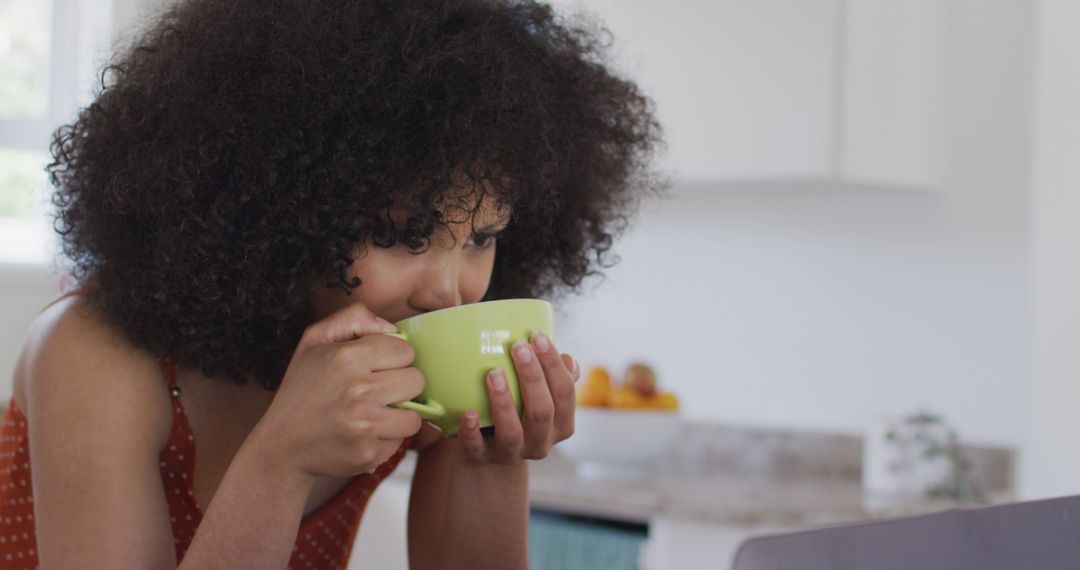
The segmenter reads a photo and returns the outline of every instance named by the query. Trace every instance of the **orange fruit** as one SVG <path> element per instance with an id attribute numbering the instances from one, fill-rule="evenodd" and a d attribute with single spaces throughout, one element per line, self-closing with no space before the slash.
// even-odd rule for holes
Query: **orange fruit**
<path id="1" fill-rule="evenodd" d="M 678 409 L 679 402 L 676 396 L 672 393 L 662 393 L 655 396 L 651 399 L 650 405 L 655 409 L 673 411 Z"/>
<path id="2" fill-rule="evenodd" d="M 593 367 L 589 371 L 583 384 L 577 389 L 576 396 L 577 404 L 581 406 L 594 407 L 606 407 L 609 405 L 610 395 L 612 388 L 610 376 L 607 370 L 601 367 Z"/>
<path id="3" fill-rule="evenodd" d="M 590 369 L 587 374 L 585 381 L 585 386 L 593 386 L 607 390 L 611 388 L 611 378 L 609 373 L 605 368 L 597 366 Z"/>
<path id="4" fill-rule="evenodd" d="M 585 407 L 608 407 L 610 399 L 610 391 L 592 386 L 584 386 L 576 391 L 576 399 L 577 405 Z"/>
<path id="5" fill-rule="evenodd" d="M 611 390 L 610 401 L 611 408 L 628 409 L 641 409 L 647 407 L 647 401 L 642 395 L 632 388 L 623 387 L 619 387 Z"/>

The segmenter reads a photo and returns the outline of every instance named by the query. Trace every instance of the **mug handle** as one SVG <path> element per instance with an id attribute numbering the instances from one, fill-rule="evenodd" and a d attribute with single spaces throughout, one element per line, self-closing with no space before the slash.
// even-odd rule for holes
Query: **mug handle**
<path id="1" fill-rule="evenodd" d="M 424 420 L 437 420 L 446 416 L 446 410 L 444 406 L 438 402 L 432 399 L 428 399 L 426 403 L 421 403 L 414 401 L 408 401 L 392 404 L 390 405 L 393 407 L 415 411 L 419 413 Z M 385 335 L 395 337 L 408 342 L 407 336 L 403 333 L 380 333 Z"/>

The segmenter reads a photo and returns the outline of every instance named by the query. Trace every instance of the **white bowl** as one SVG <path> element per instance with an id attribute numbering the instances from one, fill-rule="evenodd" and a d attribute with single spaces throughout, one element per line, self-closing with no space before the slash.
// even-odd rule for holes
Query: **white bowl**
<path id="1" fill-rule="evenodd" d="M 669 451 L 679 435 L 682 425 L 678 414 L 673 411 L 635 410 L 577 407 L 575 419 L 575 432 L 570 438 L 558 444 L 555 448 L 562 455 L 575 461 L 579 475 L 585 478 L 638 477 L 647 474 L 657 459 Z"/>

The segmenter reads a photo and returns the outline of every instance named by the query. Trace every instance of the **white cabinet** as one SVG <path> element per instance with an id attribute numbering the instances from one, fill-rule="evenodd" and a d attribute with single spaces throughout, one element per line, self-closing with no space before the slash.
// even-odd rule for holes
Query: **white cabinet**
<path id="1" fill-rule="evenodd" d="M 642 570 L 673 570 L 685 568 L 730 568 L 739 545 L 750 537 L 793 531 L 793 528 L 764 526 L 730 526 L 661 517 L 649 521 L 649 537 L 640 559 Z"/>
<path id="2" fill-rule="evenodd" d="M 669 144 L 665 165 L 682 181 L 774 177 L 822 176 L 830 166 L 834 53 L 837 0 L 562 0 L 556 4 L 594 14 L 612 31 L 619 70 L 637 82 L 654 101 Z"/>
<path id="3" fill-rule="evenodd" d="M 392 476 L 382 481 L 370 498 L 363 515 L 357 537 L 347 566 L 349 570 L 408 570 L 407 531 L 407 514 L 411 484 L 410 480 Z"/>
<path id="4" fill-rule="evenodd" d="M 662 164 L 681 183 L 759 180 L 830 179 L 889 186 L 928 188 L 940 187 L 945 135 L 947 3 L 932 0 L 556 0 L 559 9 L 581 10 L 599 17 L 612 32 L 617 68 L 639 83 L 654 100 L 670 146 Z"/>
<path id="5" fill-rule="evenodd" d="M 836 148 L 838 161 L 834 175 L 849 181 L 917 188 L 937 188 L 943 184 L 947 133 L 946 108 L 949 98 L 946 73 L 949 65 L 947 2 L 936 0 L 849 0 L 844 3 L 839 47 Z"/>

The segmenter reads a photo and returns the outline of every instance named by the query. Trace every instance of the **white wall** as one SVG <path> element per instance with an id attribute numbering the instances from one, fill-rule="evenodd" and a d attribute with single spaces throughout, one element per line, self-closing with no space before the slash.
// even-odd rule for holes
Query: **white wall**
<path id="1" fill-rule="evenodd" d="M 560 326 L 560 349 L 574 353 L 585 366 L 601 362 L 620 369 L 632 358 L 654 362 L 662 384 L 680 394 L 687 416 L 724 422 L 858 432 L 877 414 L 905 413 L 923 404 L 947 415 L 971 440 L 1018 444 L 1023 419 L 1016 404 L 1024 398 L 1025 332 L 1024 236 L 1019 230 L 990 236 L 962 230 L 963 224 L 939 196 L 868 191 L 824 186 L 813 188 L 757 187 L 680 196 L 647 217 L 620 247 L 624 260 L 592 295 L 567 302 Z"/>
<path id="2" fill-rule="evenodd" d="M 60 287 L 58 281 L 48 268 L 36 265 L 0 264 L 0 314 L 3 318 L 0 328 L 0 403 L 6 405 L 11 395 L 10 381 L 27 329 L 39 311 L 55 297 Z"/>
<path id="3" fill-rule="evenodd" d="M 150 18 L 162 11 L 167 5 L 171 4 L 173 0 L 112 0 L 112 20 L 114 32 L 114 37 L 128 39 Z"/>
<path id="4" fill-rule="evenodd" d="M 947 415 L 969 441 L 1017 445 L 1023 438 L 1027 369 L 1026 216 L 1028 200 L 1033 6 L 1018 0 L 956 0 L 950 6 L 957 30 L 950 47 L 945 173 L 946 187 L 941 193 L 921 194 L 847 188 L 832 184 L 713 185 L 676 189 L 676 196 L 657 211 L 646 214 L 619 248 L 624 262 L 609 274 L 607 282 L 590 296 L 569 301 L 560 325 L 561 349 L 574 352 L 584 364 L 605 363 L 618 369 L 634 358 L 655 362 L 663 384 L 681 394 L 687 416 L 718 421 L 859 432 L 874 415 L 904 413 L 923 405 Z"/>
<path id="5" fill-rule="evenodd" d="M 1080 449 L 1077 444 L 1080 425 L 1077 403 L 1080 399 L 1080 350 L 1076 347 L 1080 334 L 1080 150 L 1080 117 L 1077 113 L 1077 103 L 1080 99 L 1080 61 L 1076 56 L 1080 47 L 1080 4 L 1067 0 L 1043 0 L 1038 22 L 1039 28 L 1036 135 L 1035 140 L 1035 188 L 1032 212 L 1032 288 L 1034 303 L 1033 342 L 1034 371 L 1029 409 L 1031 420 L 1022 459 L 1021 495 L 1028 498 L 1080 493 Z"/>

